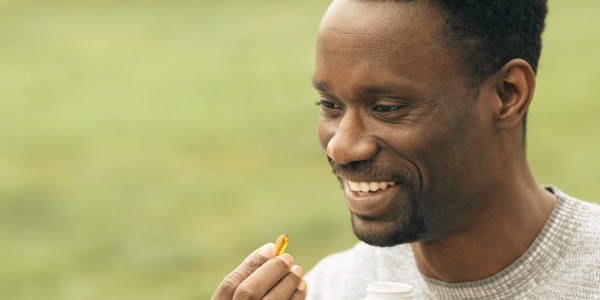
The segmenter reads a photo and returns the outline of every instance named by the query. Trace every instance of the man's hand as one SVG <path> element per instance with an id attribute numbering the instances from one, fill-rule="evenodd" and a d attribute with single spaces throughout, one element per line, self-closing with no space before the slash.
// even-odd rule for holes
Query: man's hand
<path id="1" fill-rule="evenodd" d="M 269 243 L 255 251 L 245 259 L 243 263 L 231 273 L 222 281 L 211 300 L 256 300 L 260 299 L 271 300 L 302 300 L 306 298 L 307 292 L 307 287 L 306 282 L 302 279 L 303 275 L 302 269 L 298 266 L 293 266 L 293 259 L 290 255 L 285 254 L 275 257 L 275 244 Z"/>

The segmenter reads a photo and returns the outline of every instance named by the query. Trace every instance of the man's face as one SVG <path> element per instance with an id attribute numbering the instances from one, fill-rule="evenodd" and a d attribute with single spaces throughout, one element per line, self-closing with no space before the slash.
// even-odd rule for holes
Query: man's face
<path id="1" fill-rule="evenodd" d="M 490 165 L 489 155 L 493 133 L 491 124 L 485 116 L 489 114 L 475 90 L 467 86 L 459 56 L 453 49 L 444 45 L 442 38 L 443 20 L 437 8 L 420 3 L 409 4 L 375 1 L 335 0 L 327 11 L 318 33 L 314 82 L 320 95 L 322 113 L 318 128 L 319 143 L 326 152 L 334 172 L 342 183 L 351 213 L 354 230 L 358 238 L 372 245 L 389 246 L 409 242 L 434 239 L 463 230 L 481 205 L 477 200 L 482 190 L 488 190 L 489 175 L 484 172 Z M 367 183 L 373 191 L 366 193 L 351 190 L 361 189 L 361 183 Z"/>

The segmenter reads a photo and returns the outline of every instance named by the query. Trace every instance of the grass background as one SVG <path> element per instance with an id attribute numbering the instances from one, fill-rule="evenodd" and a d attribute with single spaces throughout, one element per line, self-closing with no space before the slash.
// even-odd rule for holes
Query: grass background
<path id="1" fill-rule="evenodd" d="M 253 250 L 287 232 L 291 239 L 287 250 L 306 271 L 327 254 L 348 248 L 355 243 L 344 198 L 316 141 L 315 133 L 319 112 L 313 104 L 317 97 L 310 87 L 316 29 L 329 1 L 106 0 L 0 0 L 0 299 L 209 299 L 221 279 Z M 600 45 L 599 0 L 551 0 L 536 93 L 530 112 L 528 154 L 533 171 L 540 183 L 553 183 L 567 193 L 592 202 L 600 202 L 600 83 Z"/>

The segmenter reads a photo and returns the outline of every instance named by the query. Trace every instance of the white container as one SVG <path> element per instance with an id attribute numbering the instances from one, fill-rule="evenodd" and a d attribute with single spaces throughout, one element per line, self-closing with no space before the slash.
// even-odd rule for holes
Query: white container
<path id="1" fill-rule="evenodd" d="M 413 286 L 409 284 L 392 282 L 376 282 L 372 283 L 369 283 L 367 289 L 367 297 L 363 300 L 402 300 L 413 299 Z"/>

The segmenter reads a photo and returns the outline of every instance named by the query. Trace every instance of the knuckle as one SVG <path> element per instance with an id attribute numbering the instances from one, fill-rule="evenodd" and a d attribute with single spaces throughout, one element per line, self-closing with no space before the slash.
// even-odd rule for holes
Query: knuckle
<path id="1" fill-rule="evenodd" d="M 264 264 L 264 261 L 263 261 L 258 257 L 256 255 L 252 255 L 245 260 L 241 267 L 246 271 L 250 273 L 251 273 L 257 269 Z"/>
<path id="2" fill-rule="evenodd" d="M 226 291 L 233 292 L 237 289 L 238 285 L 243 282 L 246 276 L 239 271 L 239 270 L 235 270 L 225 277 L 221 283 L 221 288 Z"/>
<path id="3" fill-rule="evenodd" d="M 240 285 L 239 286 L 236 291 L 234 297 L 235 300 L 255 300 L 260 298 L 259 290 L 257 286 L 251 282 L 246 282 L 246 281 Z"/>
<path id="4" fill-rule="evenodd" d="M 287 272 L 290 268 L 290 266 L 286 264 L 283 260 L 279 259 L 277 259 L 277 263 L 275 264 L 278 271 L 283 272 Z"/>
<path id="5" fill-rule="evenodd" d="M 296 289 L 300 280 L 296 275 L 290 272 L 284 278 L 280 280 L 276 287 L 270 290 L 268 294 L 262 300 L 280 300 L 285 299 L 285 300 L 289 299 Z"/>
<path id="6" fill-rule="evenodd" d="M 290 300 L 304 300 L 306 297 L 306 288 L 304 291 L 296 290 L 292 295 L 290 298 Z"/>
<path id="7" fill-rule="evenodd" d="M 295 274 L 291 272 L 289 272 L 281 281 L 281 283 L 294 287 L 298 286 L 299 283 L 301 279 Z"/>
<path id="8" fill-rule="evenodd" d="M 283 294 L 279 291 L 277 290 L 273 290 L 267 294 L 263 299 L 264 300 L 287 300 Z"/>
<path id="9" fill-rule="evenodd" d="M 232 273 L 225 277 L 221 283 L 221 288 L 226 291 L 230 292 L 234 292 L 240 283 L 243 281 L 243 277 L 236 271 L 232 272 Z"/>
<path id="10" fill-rule="evenodd" d="M 252 256 L 248 261 L 246 265 L 249 269 L 254 270 L 259 268 L 264 262 L 263 262 L 258 258 L 256 256 Z"/>

